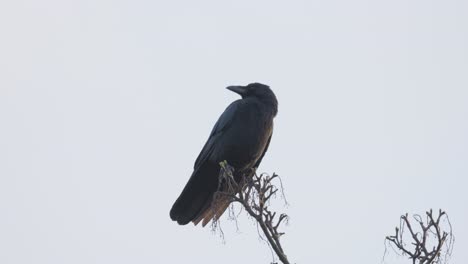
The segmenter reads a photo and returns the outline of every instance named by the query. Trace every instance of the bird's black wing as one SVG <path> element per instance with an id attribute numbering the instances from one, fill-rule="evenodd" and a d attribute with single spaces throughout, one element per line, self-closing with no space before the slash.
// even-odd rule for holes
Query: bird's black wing
<path id="1" fill-rule="evenodd" d="M 171 218 L 181 224 L 187 224 L 195 218 L 210 200 L 218 185 L 218 177 L 220 167 L 216 160 L 210 160 L 210 156 L 217 147 L 222 149 L 223 134 L 232 124 L 238 110 L 242 104 L 241 100 L 237 100 L 229 105 L 220 117 L 214 127 L 207 141 L 195 162 L 194 171 L 185 187 L 173 206 L 170 212 Z"/>
<path id="2" fill-rule="evenodd" d="M 194 165 L 194 170 L 198 167 L 205 161 L 206 161 L 209 156 L 212 152 L 216 144 L 222 136 L 223 132 L 228 129 L 232 122 L 242 100 L 237 100 L 230 104 L 223 113 L 218 120 L 214 126 L 207 141 L 204 146 L 197 158 Z"/>

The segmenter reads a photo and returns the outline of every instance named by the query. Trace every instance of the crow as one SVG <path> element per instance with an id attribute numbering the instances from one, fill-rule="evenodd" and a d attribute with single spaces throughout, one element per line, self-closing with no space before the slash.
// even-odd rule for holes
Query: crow
<path id="1" fill-rule="evenodd" d="M 228 89 L 240 95 L 242 99 L 236 100 L 227 107 L 216 123 L 208 139 L 196 160 L 194 166 L 194 170 L 188 182 L 180 195 L 175 202 L 170 212 L 171 219 L 181 225 L 185 225 L 192 221 L 196 226 L 201 220 L 204 227 L 212 219 L 218 219 L 224 212 L 231 202 L 226 198 L 213 202 L 214 195 L 218 188 L 220 167 L 220 162 L 225 161 L 234 168 L 236 182 L 243 175 L 247 174 L 259 166 L 269 146 L 273 130 L 273 120 L 278 110 L 278 103 L 275 95 L 268 86 L 260 83 L 252 83 L 246 86 L 229 86 Z"/>

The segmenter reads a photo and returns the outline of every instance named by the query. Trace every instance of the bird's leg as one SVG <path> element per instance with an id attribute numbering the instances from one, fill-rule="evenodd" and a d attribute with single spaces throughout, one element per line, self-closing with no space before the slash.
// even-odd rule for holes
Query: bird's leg
<path id="1" fill-rule="evenodd" d="M 234 177 L 234 169 L 231 165 L 227 164 L 229 163 L 225 160 L 219 163 L 221 168 L 220 171 L 220 175 L 218 185 L 218 190 L 222 190 L 223 188 L 222 189 L 223 182 L 224 182 L 227 188 L 226 192 L 227 191 L 232 194 L 233 194 L 234 196 L 238 189 L 238 185 Z"/>

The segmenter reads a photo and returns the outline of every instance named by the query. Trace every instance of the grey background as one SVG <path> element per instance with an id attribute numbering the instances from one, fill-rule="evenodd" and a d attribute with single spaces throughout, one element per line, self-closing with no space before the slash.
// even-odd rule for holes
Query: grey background
<path id="1" fill-rule="evenodd" d="M 208 228 L 177 225 L 169 220 L 169 209 L 190 176 L 193 164 L 213 125 L 226 106 L 239 96 L 224 89 L 228 85 L 259 81 L 270 85 L 277 95 L 280 104 L 273 141 L 259 171 L 276 172 L 282 176 L 290 206 L 284 210 L 292 217 L 283 243 L 291 260 L 297 263 L 381 263 L 384 250 L 384 236 L 392 234 L 402 212 L 421 213 L 430 208 L 443 208 L 449 213 L 456 237 L 452 263 L 463 264 L 468 258 L 468 180 L 468 89 L 468 1 L 462 1 L 163 1 L 35 1 L 0 1 L 0 263 L 270 263 L 271 254 L 266 245 L 258 239 L 256 226 L 243 214 L 239 219 L 240 230 L 236 232 L 235 223 L 222 218 L 225 242 Z M 386 263 L 410 263 L 390 252 Z"/>

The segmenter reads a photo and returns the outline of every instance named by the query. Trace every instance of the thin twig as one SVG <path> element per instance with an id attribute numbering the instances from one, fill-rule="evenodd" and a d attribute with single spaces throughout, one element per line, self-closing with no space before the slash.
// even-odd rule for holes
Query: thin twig
<path id="1" fill-rule="evenodd" d="M 239 176 L 229 164 L 225 161 L 220 163 L 221 167 L 221 174 L 217 195 L 223 195 L 229 198 L 231 201 L 240 203 L 248 214 L 254 219 L 260 227 L 268 243 L 283 264 L 290 264 L 281 244 L 280 237 L 285 234 L 278 230 L 282 222 L 287 222 L 288 218 L 287 214 L 281 214 L 276 218 L 276 212 L 272 212 L 269 208 L 270 199 L 276 195 L 278 188 L 273 184 L 274 180 L 279 179 L 279 175 L 275 174 L 271 175 L 263 174 L 258 175 L 254 170 Z M 239 183 L 235 180 L 240 178 Z M 282 191 L 282 184 L 280 181 Z"/>
<path id="2" fill-rule="evenodd" d="M 396 246 L 402 253 L 402 255 L 408 255 L 413 264 L 442 264 L 447 262 L 452 252 L 454 239 L 450 222 L 447 215 L 444 211 L 440 210 L 435 218 L 431 209 L 426 212 L 426 220 L 424 221 L 420 215 L 414 215 L 413 219 L 417 222 L 418 226 L 413 226 L 407 214 L 401 216 L 400 227 L 395 229 L 395 235 L 386 237 L 386 240 L 392 245 Z M 411 242 L 405 241 L 403 235 L 405 227 L 408 231 L 411 238 Z M 449 225 L 442 225 L 441 220 L 445 220 Z M 434 243 L 435 246 L 430 247 L 429 242 Z M 445 244 L 445 251 L 442 250 Z"/>

